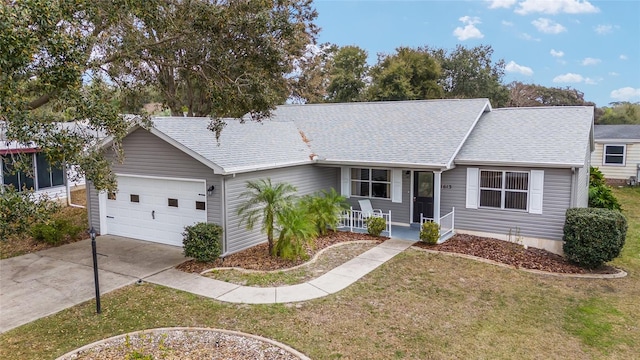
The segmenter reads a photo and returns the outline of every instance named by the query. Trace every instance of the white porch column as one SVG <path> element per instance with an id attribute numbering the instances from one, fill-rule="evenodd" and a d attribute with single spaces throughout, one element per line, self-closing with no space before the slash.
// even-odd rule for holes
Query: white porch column
<path id="1" fill-rule="evenodd" d="M 434 192 L 433 217 L 435 222 L 439 225 L 440 223 L 440 208 L 441 186 L 441 177 L 442 171 L 434 171 Z"/>

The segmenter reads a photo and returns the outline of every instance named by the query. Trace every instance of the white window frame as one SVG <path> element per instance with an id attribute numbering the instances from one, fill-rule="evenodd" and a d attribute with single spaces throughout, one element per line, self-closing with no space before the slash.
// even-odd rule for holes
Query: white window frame
<path id="1" fill-rule="evenodd" d="M 393 179 L 393 172 L 391 169 L 381 168 L 359 167 L 350 167 L 349 170 L 349 192 L 350 196 L 358 198 L 378 199 L 383 200 L 392 200 L 393 184 L 392 177 Z M 352 193 L 352 185 L 354 182 L 363 183 L 369 183 L 369 192 L 368 196 L 357 195 Z M 388 187 L 387 197 L 372 197 L 373 183 L 385 184 L 389 186 Z M 353 169 L 363 169 L 369 171 L 369 180 L 354 179 L 350 176 Z M 372 175 L 372 170 L 382 170 L 387 171 L 388 175 L 387 177 L 388 181 L 374 181 Z"/>
<path id="2" fill-rule="evenodd" d="M 622 166 L 622 167 L 626 166 L 626 144 L 604 144 L 603 149 L 603 153 L 602 164 L 606 166 Z M 607 163 L 606 160 L 607 156 L 615 156 L 617 157 L 622 156 L 622 162 L 621 164 L 615 163 Z M 619 154 L 607 154 L 607 148 L 609 148 L 610 147 L 622 147 L 623 151 L 621 155 Z"/>
<path id="3" fill-rule="evenodd" d="M 531 183 L 531 173 L 527 171 L 501 170 L 487 169 L 480 169 L 478 173 L 478 185 L 477 200 L 478 208 L 487 209 L 495 209 L 519 212 L 529 212 L 529 208 Z M 506 173 L 520 173 L 527 174 L 527 190 L 511 189 L 506 189 Z M 505 205 L 505 196 L 506 192 L 511 192 L 526 193 L 527 197 L 525 202 L 526 204 L 526 209 L 506 208 Z M 482 172 L 497 172 L 502 173 L 501 188 L 496 188 L 482 187 L 481 184 Z M 481 203 L 481 194 L 483 190 L 496 191 L 500 190 L 500 207 L 484 206 Z"/>

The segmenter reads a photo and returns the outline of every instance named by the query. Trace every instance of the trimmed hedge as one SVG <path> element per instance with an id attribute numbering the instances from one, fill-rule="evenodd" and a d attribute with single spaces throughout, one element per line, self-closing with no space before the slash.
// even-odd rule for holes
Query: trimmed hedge
<path id="1" fill-rule="evenodd" d="M 433 222 L 426 222 L 422 225 L 419 236 L 421 241 L 432 245 L 436 245 L 440 237 L 440 227 L 437 223 Z"/>
<path id="2" fill-rule="evenodd" d="M 221 254 L 221 245 L 223 230 L 221 226 L 214 224 L 201 222 L 191 226 L 186 226 L 183 235 L 183 244 L 184 250 L 183 252 L 185 256 L 192 257 L 201 262 L 211 262 L 216 260 Z"/>
<path id="3" fill-rule="evenodd" d="M 386 228 L 386 223 L 385 219 L 381 217 L 377 217 L 373 216 L 366 219 L 365 222 L 367 227 L 367 231 L 370 235 L 378 237 Z"/>
<path id="4" fill-rule="evenodd" d="M 582 267 L 593 269 L 619 256 L 625 242 L 627 227 L 627 220 L 620 211 L 598 208 L 572 208 L 567 210 L 564 228 L 564 243 L 563 248 L 566 258 L 570 261 Z"/>

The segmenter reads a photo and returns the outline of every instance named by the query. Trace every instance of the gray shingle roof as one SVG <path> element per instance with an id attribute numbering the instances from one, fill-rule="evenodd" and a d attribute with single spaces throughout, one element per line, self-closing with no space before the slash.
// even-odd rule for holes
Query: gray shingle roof
<path id="1" fill-rule="evenodd" d="M 596 141 L 601 140 L 613 140 L 618 139 L 623 140 L 635 140 L 640 143 L 640 125 L 595 125 L 594 130 L 594 137 Z"/>
<path id="2" fill-rule="evenodd" d="M 267 168 L 310 162 L 311 149 L 304 143 L 298 130 L 293 123 L 283 123 L 266 121 L 262 123 L 248 122 L 242 124 L 236 119 L 226 119 L 227 125 L 222 131 L 219 143 L 215 140 L 215 133 L 207 129 L 210 122 L 209 118 L 155 117 L 153 121 L 155 129 L 168 136 L 180 144 L 230 173 L 252 169 Z"/>
<path id="3" fill-rule="evenodd" d="M 272 118 L 272 122 L 293 122 L 305 134 L 314 153 L 324 162 L 385 163 L 432 165 L 442 167 L 450 163 L 481 113 L 490 106 L 487 99 L 469 99 L 465 100 L 435 100 L 305 105 L 287 105 L 278 107 Z"/>
<path id="4" fill-rule="evenodd" d="M 538 164 L 562 166 L 582 166 L 586 159 L 593 119 L 593 107 L 567 106 L 565 107 L 544 107 L 496 109 L 483 115 L 478 124 L 456 158 L 456 163 L 465 164 L 475 163 L 516 164 Z"/>

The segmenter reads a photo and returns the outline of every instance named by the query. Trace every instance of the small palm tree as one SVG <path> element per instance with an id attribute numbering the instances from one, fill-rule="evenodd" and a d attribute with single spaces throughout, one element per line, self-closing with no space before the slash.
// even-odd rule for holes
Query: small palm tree
<path id="1" fill-rule="evenodd" d="M 331 188 L 329 191 L 323 190 L 313 196 L 307 196 L 302 199 L 302 204 L 310 214 L 313 221 L 317 227 L 317 231 L 320 235 L 324 235 L 327 233 L 327 229 L 335 230 L 338 224 L 343 211 L 349 208 L 347 203 L 345 197 L 337 193 L 335 189 Z"/>
<path id="2" fill-rule="evenodd" d="M 248 200 L 238 209 L 238 215 L 243 217 L 240 222 L 246 221 L 246 226 L 249 230 L 253 229 L 256 222 L 261 219 L 262 223 L 261 231 L 266 232 L 267 236 L 269 253 L 273 255 L 275 222 L 278 214 L 286 208 L 290 207 L 295 198 L 296 188 L 290 184 L 286 183 L 280 183 L 273 185 L 270 178 L 253 181 L 248 181 L 246 185 L 247 190 L 240 195 Z"/>
<path id="3" fill-rule="evenodd" d="M 311 242 L 317 235 L 316 227 L 311 218 L 310 214 L 301 202 L 295 206 L 291 206 L 278 213 L 277 217 L 277 221 L 279 228 L 279 237 L 274 249 L 276 256 L 286 259 L 292 260 L 296 259 L 304 254 L 304 245 Z"/>

